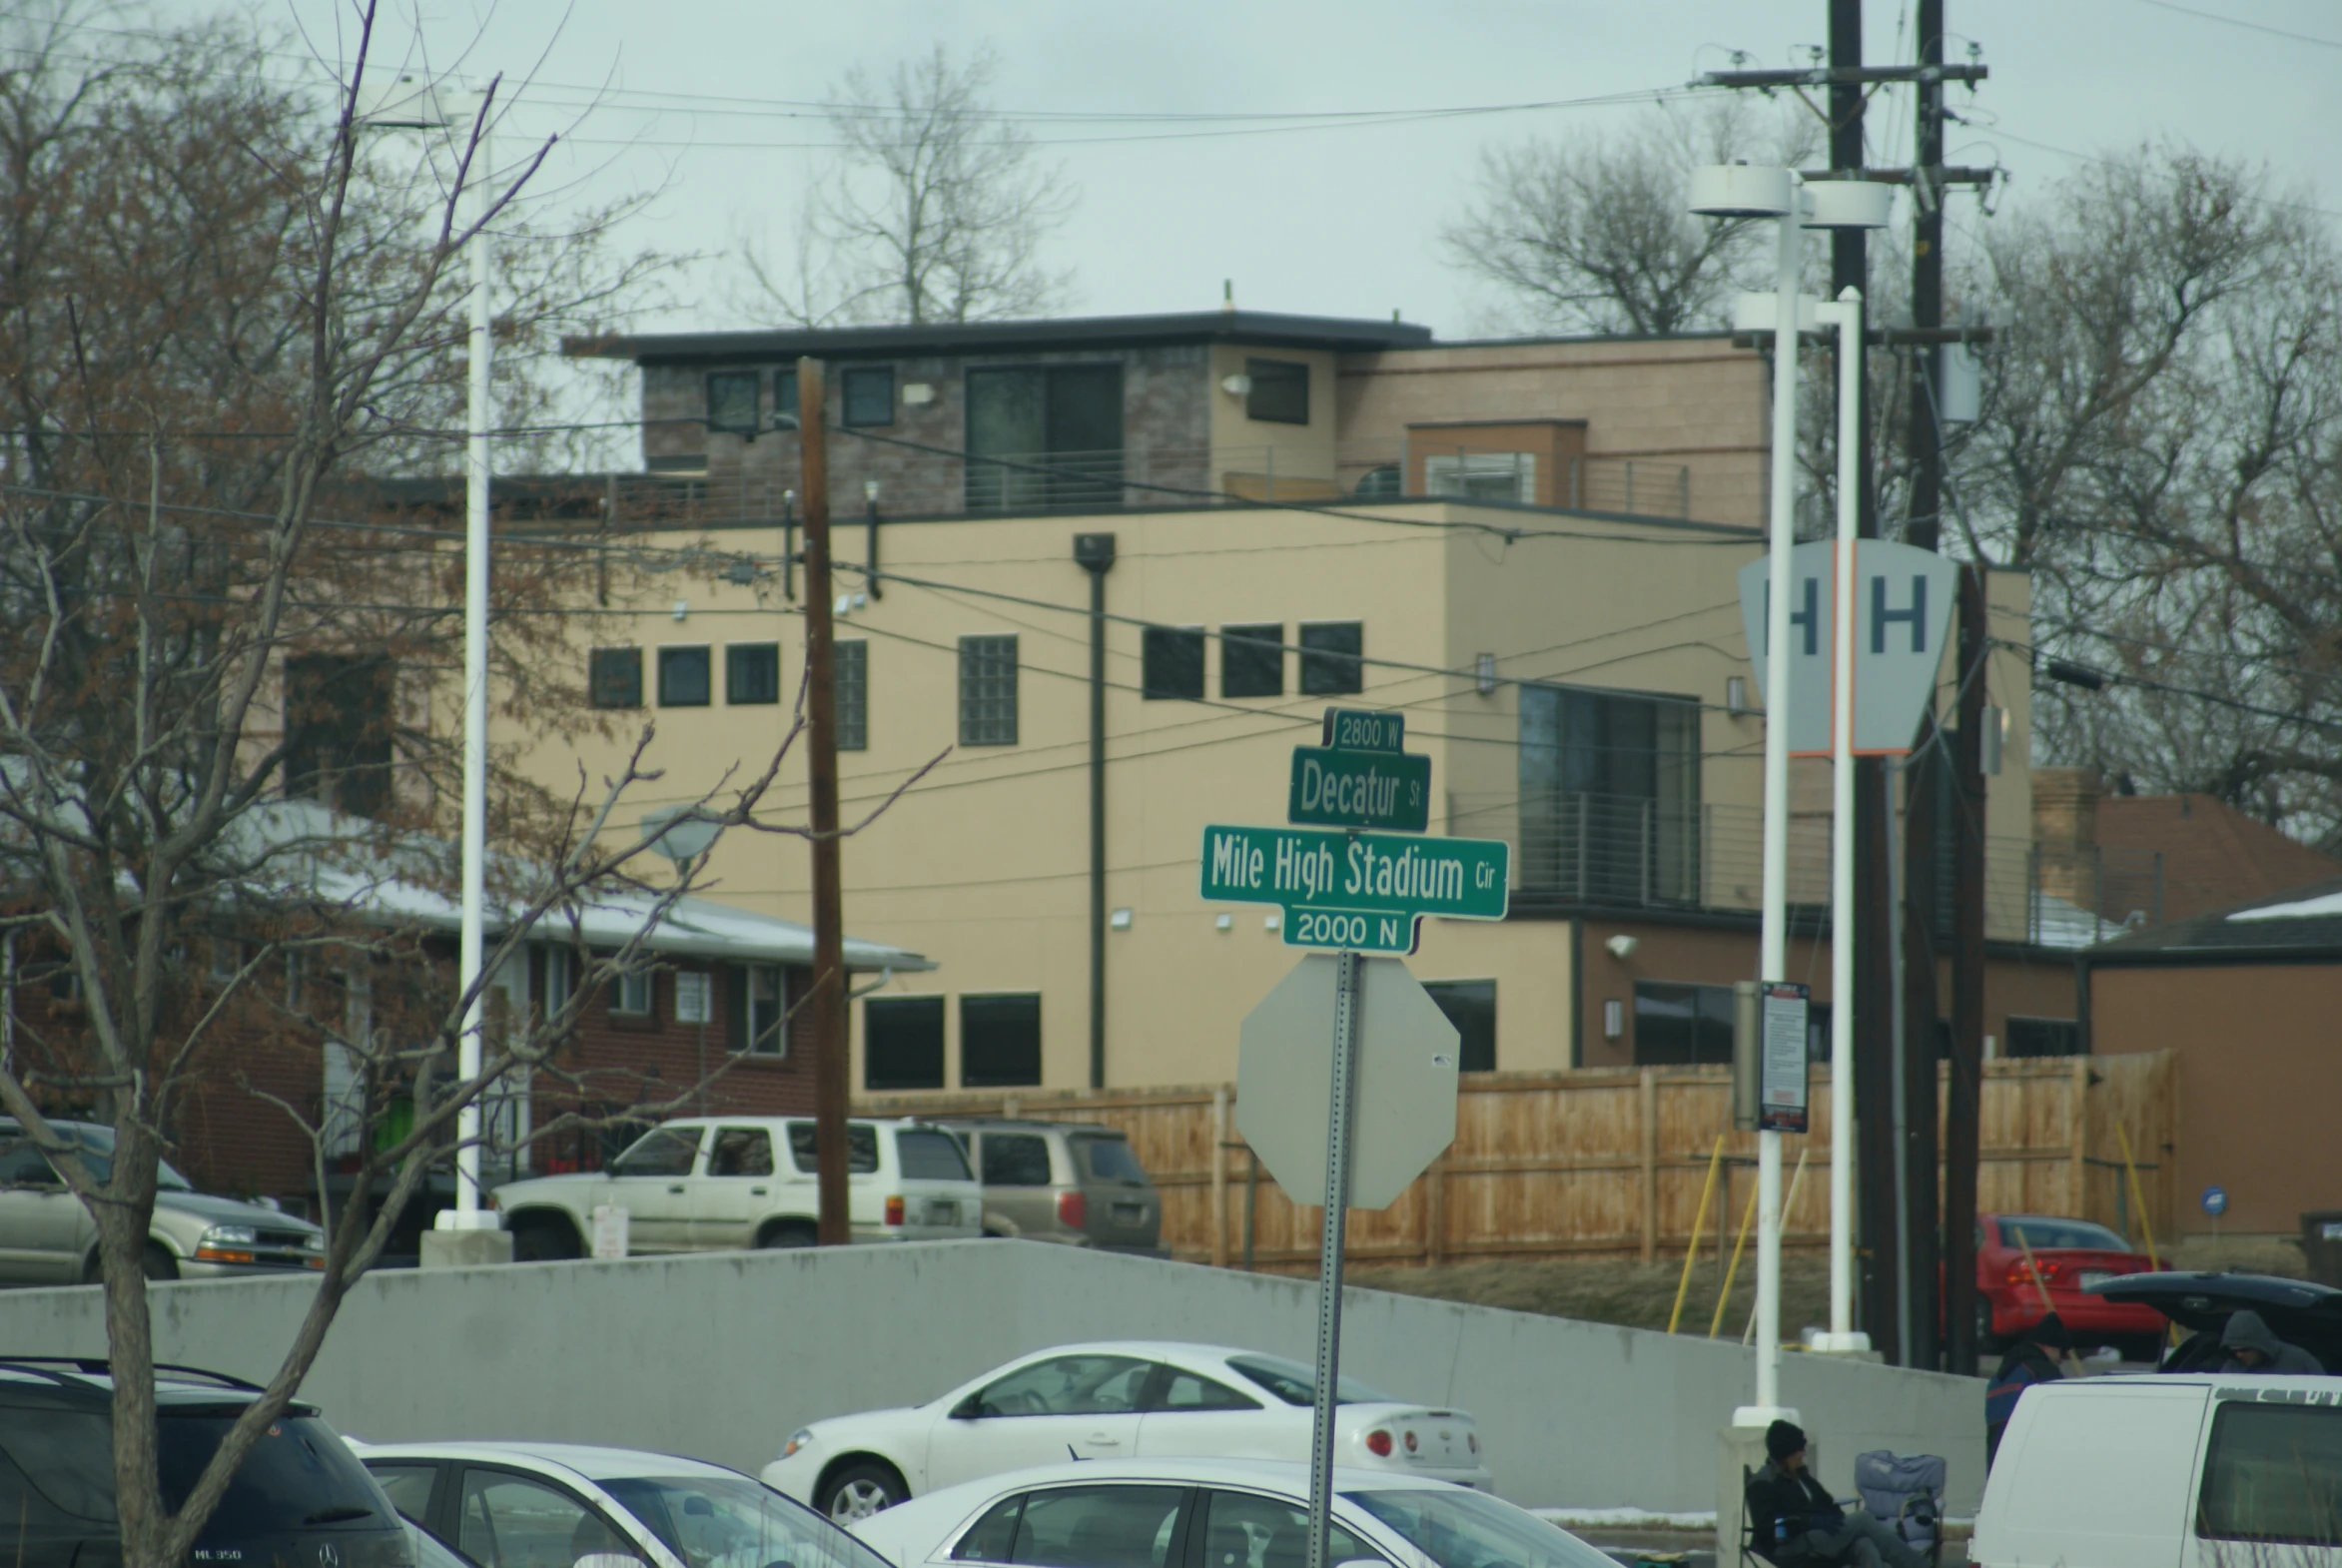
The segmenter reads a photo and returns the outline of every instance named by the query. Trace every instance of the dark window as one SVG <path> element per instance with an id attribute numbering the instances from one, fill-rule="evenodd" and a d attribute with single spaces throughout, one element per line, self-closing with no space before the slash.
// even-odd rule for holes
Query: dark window
<path id="1" fill-rule="evenodd" d="M 947 1132 L 929 1129 L 903 1129 L 896 1133 L 896 1148 L 901 1176 L 907 1179 L 971 1180 L 972 1176 L 963 1151 L 957 1139 Z"/>
<path id="2" fill-rule="evenodd" d="M 1173 699 L 1200 700 L 1204 694 L 1204 632 L 1199 628 L 1150 626 L 1143 628 L 1143 696 L 1147 699 Z"/>
<path id="3" fill-rule="evenodd" d="M 777 643 L 729 644 L 726 650 L 726 701 L 735 705 L 754 705 L 775 704 L 779 701 L 780 671 L 779 651 Z"/>
<path id="4" fill-rule="evenodd" d="M 607 1006 L 611 1013 L 632 1016 L 647 1016 L 652 1012 L 654 999 L 654 976 L 649 970 L 635 970 L 621 973 L 609 982 L 607 993 Z"/>
<path id="5" fill-rule="evenodd" d="M 961 998 L 962 1086 L 968 1088 L 1038 1086 L 1042 1081 L 1041 1032 L 1041 1001 L 1037 994 L 991 996 L 969 996 Z"/>
<path id="6" fill-rule="evenodd" d="M 1176 1486 L 1106 1484 L 1047 1489 L 1031 1493 L 1022 1512 L 1012 1554 L 1014 1563 L 1042 1568 L 1166 1568 L 1175 1540 L 1183 1489 Z M 1271 1568 L 1282 1568 L 1271 1558 Z"/>
<path id="7" fill-rule="evenodd" d="M 1284 1358 L 1250 1352 L 1228 1358 L 1228 1366 L 1287 1404 L 1299 1407 L 1311 1407 L 1314 1399 L 1314 1368 Z M 1337 1403 L 1375 1403 L 1391 1401 L 1392 1396 L 1344 1374 L 1337 1374 Z"/>
<path id="8" fill-rule="evenodd" d="M 319 1521 L 313 1528 L 371 1531 L 384 1527 L 380 1492 L 346 1443 L 315 1416 L 287 1416 L 274 1423 L 248 1454 L 205 1527 L 208 1539 L 232 1540 L 283 1534 L 288 1518 Z M 157 1423 L 160 1485 L 166 1510 L 180 1510 L 236 1420 L 227 1414 L 165 1414 Z"/>
<path id="9" fill-rule="evenodd" d="M 833 693 L 836 745 L 838 750 L 866 750 L 868 743 L 868 645 L 866 640 L 856 639 L 833 643 Z"/>
<path id="10" fill-rule="evenodd" d="M 870 427 L 891 425 L 894 421 L 894 370 L 892 366 L 852 368 L 844 372 L 842 422 L 848 426 Z"/>
<path id="11" fill-rule="evenodd" d="M 642 707 L 643 682 L 641 649 L 634 647 L 594 648 L 589 655 L 589 685 L 591 706 L 603 709 L 625 709 Z"/>
<path id="12" fill-rule="evenodd" d="M 1125 1137 L 1084 1134 L 1069 1139 L 1069 1147 L 1077 1152 L 1090 1179 L 1142 1185 L 1151 1184 L 1146 1172 Z"/>
<path id="13" fill-rule="evenodd" d="M 1298 630 L 1300 653 L 1299 690 L 1301 695 L 1339 695 L 1360 693 L 1362 686 L 1362 624 L 1354 622 L 1303 623 Z"/>
<path id="14" fill-rule="evenodd" d="M 2336 1407 L 2252 1402 L 2236 1399 L 2219 1401 L 2204 1469 L 2196 1531 L 2206 1539 L 2312 1546 L 2342 1546 L 2342 1410 Z M 2290 1554 L 2279 1560 L 2299 1560 Z"/>
<path id="15" fill-rule="evenodd" d="M 1124 427 L 1122 367 L 1118 364 L 974 368 L 967 373 L 967 430 L 966 501 L 971 510 L 1013 510 L 1114 505 L 1122 500 Z"/>
<path id="16" fill-rule="evenodd" d="M 850 1174 L 875 1174 L 878 1168 L 877 1131 L 870 1124 L 849 1123 L 847 1128 L 848 1142 L 848 1166 Z M 815 1124 L 809 1121 L 792 1121 L 788 1127 L 792 1162 L 798 1172 L 809 1174 L 817 1172 L 817 1137 Z"/>
<path id="17" fill-rule="evenodd" d="M 712 430 L 751 435 L 758 430 L 760 376 L 755 372 L 710 373 L 706 378 L 707 425 Z"/>
<path id="18" fill-rule="evenodd" d="M 1518 784 L 1521 843 L 1519 885 L 1595 902 L 1637 905 L 1698 902 L 1700 894 L 1700 708 L 1693 700 L 1532 685 L 1519 688 Z"/>
<path id="19" fill-rule="evenodd" d="M 728 1005 L 726 1017 L 726 1048 L 736 1054 L 786 1056 L 789 1048 L 784 970 L 778 965 L 732 965 L 727 967 Z"/>
<path id="20" fill-rule="evenodd" d="M 611 1166 L 613 1176 L 666 1177 L 689 1176 L 704 1129 L 696 1127 L 655 1129 L 622 1154 Z"/>
<path id="21" fill-rule="evenodd" d="M 873 1091 L 941 1089 L 945 1086 L 945 1000 L 939 996 L 872 999 L 865 1001 L 865 1089 Z"/>
<path id="22" fill-rule="evenodd" d="M 1283 695 L 1283 626 L 1279 623 L 1223 626 L 1221 630 L 1222 694 L 1223 698 L 1276 697 Z"/>
<path id="23" fill-rule="evenodd" d="M 392 757 L 393 695 L 392 666 L 382 658 L 317 655 L 288 659 L 285 672 L 287 753 L 283 764 L 286 795 L 312 798 L 354 815 L 379 816 L 390 804 Z"/>
<path id="24" fill-rule="evenodd" d="M 658 696 L 661 707 L 707 706 L 711 699 L 711 651 L 705 646 L 691 647 L 663 647 L 658 650 Z"/>
<path id="25" fill-rule="evenodd" d="M 2006 1019 L 2004 1056 L 2015 1058 L 2071 1057 L 2084 1054 L 2078 1021 L 2012 1017 Z"/>
<path id="26" fill-rule="evenodd" d="M 1164 1381 L 1150 1408 L 1165 1411 L 1261 1409 L 1258 1401 L 1212 1380 L 1182 1369 L 1166 1367 Z"/>
<path id="27" fill-rule="evenodd" d="M 378 1463 L 369 1466 L 370 1472 L 400 1515 L 419 1524 L 428 1522 L 431 1495 L 438 1472 L 436 1464 L 411 1464 Z"/>
<path id="28" fill-rule="evenodd" d="M 798 422 L 799 391 L 795 365 L 791 364 L 779 368 L 774 374 L 774 424 L 776 428 L 795 428 Z"/>
<path id="29" fill-rule="evenodd" d="M 1496 1066 L 1496 1035 L 1497 983 L 1493 980 L 1425 982 L 1423 987 L 1460 1035 L 1460 1070 L 1467 1072 L 1492 1072 Z"/>
<path id="30" fill-rule="evenodd" d="M 1023 1508 L 1028 1494 L 1017 1494 L 995 1505 L 957 1544 L 952 1555 L 955 1560 L 996 1563 L 1010 1562 Z"/>
<path id="31" fill-rule="evenodd" d="M 965 745 L 1015 745 L 1018 741 L 1018 638 L 1014 635 L 1002 636 L 967 636 L 960 638 L 960 742 Z"/>
<path id="32" fill-rule="evenodd" d="M 1249 386 L 1246 400 L 1247 417 L 1254 420 L 1305 424 L 1309 422 L 1309 367 L 1304 363 L 1247 358 L 1245 373 Z"/>
<path id="33" fill-rule="evenodd" d="M 1309 1513 L 1305 1506 L 1254 1493 L 1215 1490 L 1208 1493 L 1203 1560 L 1204 1568 L 1244 1568 L 1256 1561 L 1264 1568 L 1297 1568 L 1308 1556 Z M 1383 1561 L 1382 1555 L 1337 1522 L 1331 1522 L 1326 1562 Z M 1496 1561 L 1492 1554 L 1451 1560 L 1482 1562 Z"/>
<path id="34" fill-rule="evenodd" d="M 982 1180 L 987 1185 L 1018 1186 L 1047 1186 L 1052 1184 L 1052 1167 L 1047 1140 L 1037 1135 L 986 1133 L 982 1139 Z"/>
<path id="35" fill-rule="evenodd" d="M 111 1425 L 107 1417 L 92 1411 L 67 1411 L 18 1407 L 9 1409 L 7 1421 L 0 1422 L 0 1450 L 20 1468 L 36 1491 L 59 1509 L 82 1518 L 112 1522 L 116 1518 Z"/>
<path id="36" fill-rule="evenodd" d="M 1733 1059 L 1735 1004 L 1732 987 L 1637 981 L 1634 996 L 1633 1056 L 1636 1066 L 1704 1064 L 1729 1065 Z"/>
<path id="37" fill-rule="evenodd" d="M 769 1176 L 774 1174 L 773 1153 L 769 1132 L 759 1128 L 723 1128 L 718 1130 L 709 1154 L 707 1173 L 710 1176 Z"/>
<path id="38" fill-rule="evenodd" d="M 456 1547 L 464 1557 L 490 1568 L 549 1568 L 584 1556 L 615 1552 L 621 1549 L 605 1522 L 588 1506 L 569 1492 L 539 1481 L 497 1471 L 466 1468 L 459 1493 Z"/>

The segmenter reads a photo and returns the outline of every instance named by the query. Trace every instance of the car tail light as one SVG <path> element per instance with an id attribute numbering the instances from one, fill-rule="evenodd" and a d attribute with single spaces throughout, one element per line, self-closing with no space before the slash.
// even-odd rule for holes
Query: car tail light
<path id="1" fill-rule="evenodd" d="M 1367 1433 L 1365 1443 L 1370 1452 L 1379 1457 L 1388 1457 L 1393 1451 L 1393 1441 L 1390 1433 L 1387 1429 L 1376 1428 Z"/>
<path id="2" fill-rule="evenodd" d="M 1080 1228 L 1086 1227 L 1086 1194 L 1080 1190 L 1071 1190 L 1059 1193 L 1057 1199 L 1057 1211 L 1059 1222 L 1067 1227 Z"/>
<path id="3" fill-rule="evenodd" d="M 905 1223 L 906 1210 L 905 1199 L 900 1195 L 890 1195 L 886 1198 L 884 1212 L 884 1222 L 891 1226 L 899 1226 Z"/>
<path id="4" fill-rule="evenodd" d="M 1411 1454 L 1418 1451 L 1418 1440 L 1417 1435 L 1412 1429 L 1404 1431 L 1404 1445 L 1407 1451 Z"/>
<path id="5" fill-rule="evenodd" d="M 2010 1264 L 2006 1274 L 2007 1283 L 2013 1286 L 2022 1287 L 2031 1283 L 2036 1277 L 2044 1283 L 2053 1283 L 2062 1277 L 2064 1270 L 2061 1264 L 2054 1260 L 2035 1260 L 2029 1265 L 2021 1259 Z"/>

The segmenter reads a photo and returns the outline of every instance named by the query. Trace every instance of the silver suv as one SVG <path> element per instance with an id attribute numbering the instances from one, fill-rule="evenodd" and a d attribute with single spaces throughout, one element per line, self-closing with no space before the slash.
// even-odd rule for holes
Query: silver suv
<path id="1" fill-rule="evenodd" d="M 263 1205 L 197 1192 L 183 1176 L 162 1163 L 143 1269 L 149 1279 L 228 1277 L 324 1267 L 323 1231 L 313 1223 Z M 0 1118 L 0 1284 L 62 1284 L 97 1280 L 97 1228 L 87 1209 L 15 1120 Z M 100 1181 L 109 1179 L 115 1133 L 109 1126 L 52 1121 L 48 1125 L 61 1136 L 73 1139 L 89 1173 Z"/>
<path id="2" fill-rule="evenodd" d="M 1161 1205 L 1159 1195 L 1126 1136 L 1118 1130 L 1094 1125 L 987 1119 L 943 1123 L 966 1144 L 983 1186 L 983 1219 L 985 1234 L 1165 1255 L 1160 1243 Z"/>

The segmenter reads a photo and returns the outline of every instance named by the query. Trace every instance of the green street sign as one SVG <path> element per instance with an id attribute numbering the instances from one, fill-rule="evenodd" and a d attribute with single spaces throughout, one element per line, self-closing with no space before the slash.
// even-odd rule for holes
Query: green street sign
<path id="1" fill-rule="evenodd" d="M 1404 717 L 1397 713 L 1369 710 L 1350 710 L 1334 708 L 1326 711 L 1323 718 L 1321 746 L 1332 750 L 1398 753 L 1403 749 Z"/>
<path id="2" fill-rule="evenodd" d="M 1295 912 L 1332 912 L 1498 920 L 1506 914 L 1509 884 L 1509 845 L 1503 841 L 1267 827 L 1211 825 L 1203 830 L 1200 872 L 1201 897 L 1208 902 L 1274 903 L 1286 907 L 1288 921 Z"/>
<path id="3" fill-rule="evenodd" d="M 1293 750 L 1288 796 L 1288 823 L 1421 833 L 1427 828 L 1431 758 L 1419 754 L 1298 747 Z"/>
<path id="4" fill-rule="evenodd" d="M 1288 946 L 1405 954 L 1414 952 L 1418 922 L 1415 917 L 1363 911 L 1297 909 L 1288 907 L 1283 911 L 1280 926 L 1283 944 Z"/>

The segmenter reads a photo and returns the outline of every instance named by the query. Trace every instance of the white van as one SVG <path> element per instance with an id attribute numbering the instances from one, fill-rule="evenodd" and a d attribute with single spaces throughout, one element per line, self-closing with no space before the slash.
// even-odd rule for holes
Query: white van
<path id="1" fill-rule="evenodd" d="M 1977 1568 L 2342 1568 L 2342 1377 L 2168 1374 L 2082 1379 L 2030 1387 L 2017 1405 L 1990 1472 L 1968 1553 Z"/>

